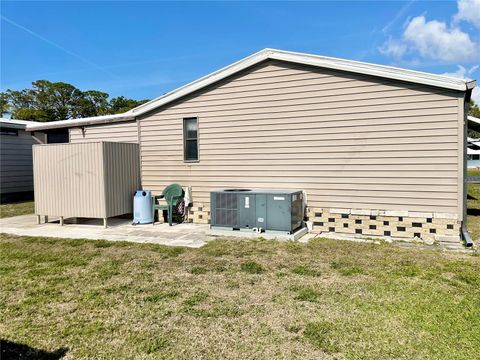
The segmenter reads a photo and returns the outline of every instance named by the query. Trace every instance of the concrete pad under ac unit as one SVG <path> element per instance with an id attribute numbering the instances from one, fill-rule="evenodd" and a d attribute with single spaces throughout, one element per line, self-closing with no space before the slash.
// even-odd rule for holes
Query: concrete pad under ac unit
<path id="1" fill-rule="evenodd" d="M 257 238 L 261 237 L 266 239 L 289 240 L 295 241 L 299 239 L 308 233 L 307 227 L 303 227 L 298 229 L 291 234 L 285 232 L 277 231 L 269 231 L 269 230 L 260 233 L 255 231 L 252 229 L 247 229 L 233 230 L 232 228 L 212 227 L 207 233 L 208 235 L 217 236 L 230 237 L 253 238 Z"/>

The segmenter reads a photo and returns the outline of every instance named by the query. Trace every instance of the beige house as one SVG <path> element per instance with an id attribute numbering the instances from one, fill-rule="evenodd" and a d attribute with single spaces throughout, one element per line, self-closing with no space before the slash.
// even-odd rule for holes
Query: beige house
<path id="1" fill-rule="evenodd" d="M 158 193 L 173 182 L 191 186 L 194 203 L 191 213 L 194 222 L 209 222 L 209 191 L 221 188 L 305 189 L 308 197 L 308 214 L 316 230 L 367 235 L 430 239 L 441 236 L 458 236 L 465 217 L 466 111 L 475 82 L 409 70 L 313 55 L 266 49 L 122 114 L 82 119 L 67 120 L 30 127 L 31 131 L 47 131 L 54 128 L 68 128 L 70 143 L 105 140 L 140 143 L 142 188 Z"/>

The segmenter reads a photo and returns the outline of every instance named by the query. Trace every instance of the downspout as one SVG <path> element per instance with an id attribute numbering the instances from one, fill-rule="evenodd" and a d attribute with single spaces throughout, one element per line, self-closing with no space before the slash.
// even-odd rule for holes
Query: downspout
<path id="1" fill-rule="evenodd" d="M 462 233 L 462 237 L 466 247 L 473 247 L 474 244 L 470 234 L 469 233 L 466 227 L 465 220 L 462 224 L 461 233 Z"/>

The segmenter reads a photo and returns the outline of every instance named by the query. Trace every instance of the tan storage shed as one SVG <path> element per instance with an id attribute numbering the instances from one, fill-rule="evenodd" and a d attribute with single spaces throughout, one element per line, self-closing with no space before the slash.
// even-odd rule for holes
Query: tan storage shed
<path id="1" fill-rule="evenodd" d="M 138 144 L 111 142 L 97 142 L 93 143 L 67 144 L 35 145 L 33 149 L 34 185 L 35 193 L 35 212 L 39 221 L 42 214 L 48 222 L 48 216 L 58 216 L 62 225 L 64 218 L 72 217 L 79 218 L 102 218 L 106 227 L 107 218 L 132 213 L 133 194 L 140 186 L 139 153 Z"/>

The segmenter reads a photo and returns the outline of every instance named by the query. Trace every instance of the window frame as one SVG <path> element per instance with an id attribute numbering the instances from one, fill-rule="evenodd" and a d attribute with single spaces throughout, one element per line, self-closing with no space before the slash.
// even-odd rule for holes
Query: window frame
<path id="1" fill-rule="evenodd" d="M 183 157 L 184 163 L 197 163 L 200 161 L 199 146 L 199 118 L 197 117 L 184 117 L 183 120 Z M 192 141 L 190 140 L 195 140 L 197 145 L 197 158 L 195 159 L 187 159 L 187 141 Z M 187 136 L 187 132 L 186 123 L 188 120 L 192 120 L 193 118 L 196 122 L 196 138 L 188 138 Z"/>

